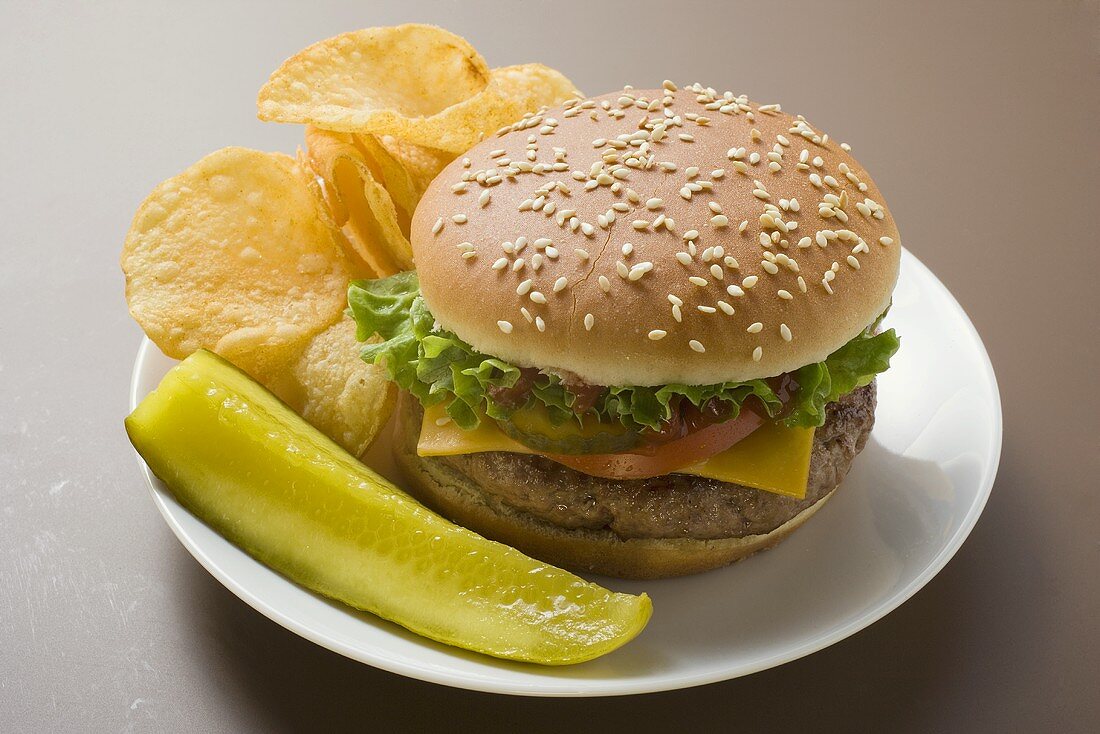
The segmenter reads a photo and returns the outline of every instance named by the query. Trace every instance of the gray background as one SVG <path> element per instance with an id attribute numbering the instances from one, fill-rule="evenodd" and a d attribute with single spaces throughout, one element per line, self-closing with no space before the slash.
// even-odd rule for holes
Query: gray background
<path id="1" fill-rule="evenodd" d="M 1100 396 L 1096 321 L 1100 184 L 1100 9 L 1095 2 L 951 4 L 595 3 L 327 3 L 314 0 L 293 5 L 146 3 L 57 6 L 45 3 L 0 4 L 0 465 L 0 731 L 265 731 L 358 728 L 387 730 L 441 725 L 529 730 L 664 730 L 688 720 L 743 729 L 952 731 L 1040 730 L 1085 731 L 1100 728 L 1100 522 Z M 536 60 L 558 67 L 590 94 L 670 78 L 734 89 L 808 115 L 817 125 L 850 142 L 887 195 L 905 242 L 954 292 L 984 336 L 1000 380 L 1005 412 L 1004 456 L 993 496 L 973 535 L 947 568 L 912 600 L 871 628 L 808 658 L 747 678 L 680 692 L 604 700 L 534 700 L 470 693 L 404 679 L 344 659 L 283 631 L 222 588 L 176 542 L 151 503 L 122 429 L 128 381 L 140 331 L 127 315 L 116 258 L 133 210 L 153 185 L 214 149 L 230 144 L 293 151 L 301 131 L 255 120 L 254 93 L 283 58 L 314 41 L 349 29 L 408 20 L 436 22 L 469 38 L 494 66 Z"/>

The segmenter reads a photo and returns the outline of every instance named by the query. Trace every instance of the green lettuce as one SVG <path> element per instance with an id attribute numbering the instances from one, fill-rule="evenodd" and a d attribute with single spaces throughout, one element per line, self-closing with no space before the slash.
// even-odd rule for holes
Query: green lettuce
<path id="1" fill-rule="evenodd" d="M 420 297 L 417 275 L 411 270 L 383 279 L 353 281 L 348 294 L 350 313 L 357 323 L 357 338 L 363 342 L 377 334 L 382 340 L 365 344 L 360 354 L 364 360 L 385 366 L 392 380 L 427 406 L 447 402 L 446 411 L 459 427 L 470 429 L 478 425 L 481 413 L 495 419 L 506 419 L 514 410 L 492 400 L 490 388 L 513 388 L 522 374 L 518 367 L 479 352 L 451 332 L 440 328 Z M 712 399 L 726 403 L 734 418 L 748 398 L 755 397 L 771 417 L 781 414 L 785 405 L 766 380 L 752 380 L 709 385 L 609 386 L 591 409 L 602 421 L 618 421 L 630 429 L 657 429 L 672 417 L 682 399 L 699 408 Z M 889 360 L 900 345 L 893 329 L 875 335 L 876 323 L 821 362 L 800 367 L 793 375 L 799 387 L 783 420 L 789 426 L 819 426 L 825 421 L 825 405 L 870 381 L 889 366 Z M 576 399 L 555 374 L 539 374 L 531 389 L 532 400 L 544 405 L 554 423 L 578 418 L 572 407 Z"/>

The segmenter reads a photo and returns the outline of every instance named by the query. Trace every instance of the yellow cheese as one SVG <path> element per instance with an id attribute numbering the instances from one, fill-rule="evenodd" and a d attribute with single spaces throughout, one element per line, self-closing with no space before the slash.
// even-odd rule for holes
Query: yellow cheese
<path id="1" fill-rule="evenodd" d="M 777 424 L 767 423 L 727 450 L 699 464 L 683 469 L 679 472 L 747 486 L 800 499 L 805 497 L 814 432 L 814 428 L 790 428 Z M 439 456 L 498 451 L 532 454 L 538 453 L 505 435 L 492 420 L 486 419 L 474 430 L 461 429 L 447 418 L 443 404 L 426 408 L 417 450 L 419 456 Z"/>

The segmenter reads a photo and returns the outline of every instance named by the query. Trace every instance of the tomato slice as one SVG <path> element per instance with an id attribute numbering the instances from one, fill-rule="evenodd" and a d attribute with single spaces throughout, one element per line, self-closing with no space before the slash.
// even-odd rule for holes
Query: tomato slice
<path id="1" fill-rule="evenodd" d="M 646 453 L 586 454 L 576 455 L 545 454 L 552 460 L 586 474 L 605 478 L 620 479 L 640 479 L 668 474 L 684 467 L 693 465 L 727 449 L 750 434 L 762 425 L 765 419 L 752 410 L 745 409 L 735 419 L 709 425 L 675 440 L 647 447 Z"/>

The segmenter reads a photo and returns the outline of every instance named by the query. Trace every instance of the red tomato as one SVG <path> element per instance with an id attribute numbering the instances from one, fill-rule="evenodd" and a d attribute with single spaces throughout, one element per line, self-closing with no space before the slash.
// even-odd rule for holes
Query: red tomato
<path id="1" fill-rule="evenodd" d="M 645 454 L 631 453 L 574 455 L 546 455 L 552 460 L 589 475 L 615 479 L 638 479 L 664 475 L 685 467 L 693 465 L 727 449 L 750 434 L 763 423 L 764 419 L 754 411 L 746 409 L 742 411 L 736 419 L 712 424 L 672 441 L 647 447 Z"/>

